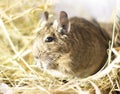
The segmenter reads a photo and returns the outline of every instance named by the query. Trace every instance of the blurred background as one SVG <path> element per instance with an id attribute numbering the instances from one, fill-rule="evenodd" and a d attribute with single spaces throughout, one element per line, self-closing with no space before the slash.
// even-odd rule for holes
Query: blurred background
<path id="1" fill-rule="evenodd" d="M 115 0 L 58 0 L 55 5 L 55 11 L 58 12 L 62 10 L 67 11 L 70 17 L 71 16 L 77 16 L 81 17 L 88 18 L 88 19 L 92 17 L 96 18 L 98 21 L 107 22 L 108 22 L 112 20 L 113 12 L 115 12 L 117 2 L 120 3 L 120 2 L 119 2 Z"/>

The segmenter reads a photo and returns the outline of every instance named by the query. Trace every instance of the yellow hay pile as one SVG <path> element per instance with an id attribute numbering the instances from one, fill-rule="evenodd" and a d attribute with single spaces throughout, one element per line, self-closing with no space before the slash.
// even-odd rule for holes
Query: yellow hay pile
<path id="1" fill-rule="evenodd" d="M 120 64 L 120 57 L 119 48 L 115 49 L 110 46 L 110 51 L 114 53 L 116 57 L 113 61 L 111 61 L 111 57 L 109 57 L 110 62 L 104 70 L 92 76 L 85 79 L 66 79 L 70 81 L 69 82 L 65 84 L 64 82 L 51 76 L 46 73 L 42 73 L 40 69 L 35 65 L 34 66 L 34 61 L 32 55 L 32 42 L 34 38 L 35 32 L 39 27 L 41 22 L 40 23 L 41 14 L 46 10 L 50 12 L 51 13 L 53 13 L 53 10 L 54 6 L 52 2 L 52 0 L 0 0 L 0 94 L 90 94 L 88 93 L 94 94 L 93 92 L 97 92 L 96 94 L 101 94 L 101 90 L 102 91 L 106 94 L 107 90 L 116 91 L 120 91 L 120 82 L 119 78 L 120 74 L 119 72 Z M 116 25 L 120 28 L 119 26 L 120 24 L 116 24 L 116 21 L 114 26 Z M 111 54 L 109 51 L 109 56 L 111 56 Z M 113 32 L 116 29 L 114 28 Z"/>

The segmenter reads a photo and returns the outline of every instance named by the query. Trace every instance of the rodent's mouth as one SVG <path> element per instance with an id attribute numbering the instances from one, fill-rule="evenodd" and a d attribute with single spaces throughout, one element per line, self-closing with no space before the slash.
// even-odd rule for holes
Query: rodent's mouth
<path id="1" fill-rule="evenodd" d="M 37 62 L 37 66 L 41 67 L 39 68 L 42 69 L 43 72 L 46 72 L 54 77 L 60 78 L 58 77 L 66 78 L 68 76 L 66 75 L 62 72 L 60 72 L 58 68 L 59 68 L 59 65 L 48 61 L 44 62 L 40 61 L 42 62 Z"/>
<path id="2" fill-rule="evenodd" d="M 63 65 L 62 64 L 59 59 L 63 56 L 62 55 L 57 53 L 56 54 L 54 53 L 55 54 L 51 54 L 47 55 L 49 54 L 45 55 L 45 54 L 38 58 L 37 62 L 37 66 L 41 67 L 39 68 L 43 70 L 41 71 L 47 71 L 47 73 L 48 73 L 55 77 L 59 77 L 57 78 L 61 77 L 65 78 L 69 76 L 66 74 L 69 74 L 69 69 L 68 69 Z"/>
<path id="3" fill-rule="evenodd" d="M 57 61 L 60 56 L 61 55 L 53 54 L 55 55 L 50 55 L 46 56 L 44 55 L 40 58 L 38 58 L 37 63 L 37 64 L 40 68 L 44 70 L 51 69 L 55 69 L 56 70 L 58 68 L 59 64 L 57 64 Z"/>

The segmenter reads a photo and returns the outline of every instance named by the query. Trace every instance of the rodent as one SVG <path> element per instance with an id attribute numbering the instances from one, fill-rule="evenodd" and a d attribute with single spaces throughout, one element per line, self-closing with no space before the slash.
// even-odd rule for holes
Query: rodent
<path id="1" fill-rule="evenodd" d="M 52 22 L 49 22 L 49 13 L 47 12 L 44 13 L 45 18 L 45 22 L 43 27 L 36 35 L 36 37 L 33 44 L 33 54 L 35 59 L 39 65 L 41 69 L 48 71 L 48 72 L 56 77 L 78 77 L 82 78 L 87 77 L 97 72 L 105 63 L 107 59 L 107 55 L 108 43 L 109 39 L 107 38 L 106 40 L 107 35 L 102 36 L 104 35 L 100 32 L 103 32 L 101 28 L 95 25 L 91 22 L 83 18 L 76 17 L 68 18 L 68 14 L 64 11 L 61 11 L 58 23 L 56 21 Z"/>

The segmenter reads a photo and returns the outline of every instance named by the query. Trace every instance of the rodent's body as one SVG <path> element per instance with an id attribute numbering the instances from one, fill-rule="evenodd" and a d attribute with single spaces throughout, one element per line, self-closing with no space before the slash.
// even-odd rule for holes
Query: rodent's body
<path id="1" fill-rule="evenodd" d="M 89 76 L 95 73 L 103 66 L 107 59 L 108 40 L 105 39 L 106 36 L 103 36 L 101 29 L 100 29 L 96 26 L 90 22 L 84 19 L 75 17 L 69 20 L 70 26 L 70 30 L 64 34 L 60 34 L 62 33 L 56 31 L 55 28 L 52 27 L 52 23 L 51 25 L 47 25 L 38 33 L 36 38 L 34 42 L 33 49 L 33 53 L 36 58 L 37 56 L 37 59 L 40 64 L 41 68 L 48 70 L 50 72 L 54 73 L 54 70 L 64 75 L 64 74 L 69 77 L 69 76 L 74 77 L 81 77 L 81 78 Z M 47 36 L 52 36 L 54 39 L 54 41 L 48 42 L 47 43 L 44 41 Z"/>
<path id="2" fill-rule="evenodd" d="M 71 66 L 71 69 L 74 70 L 73 76 L 87 76 L 92 74 L 96 72 L 103 66 L 106 61 L 107 57 L 108 41 L 107 42 L 101 34 L 98 28 L 96 27 L 91 23 L 84 19 L 78 18 L 73 18 L 70 20 L 71 26 L 71 30 L 68 36 L 69 36 L 69 40 L 71 45 L 70 44 L 71 48 L 70 53 L 71 54 L 69 58 L 73 61 L 70 62 Z"/>

